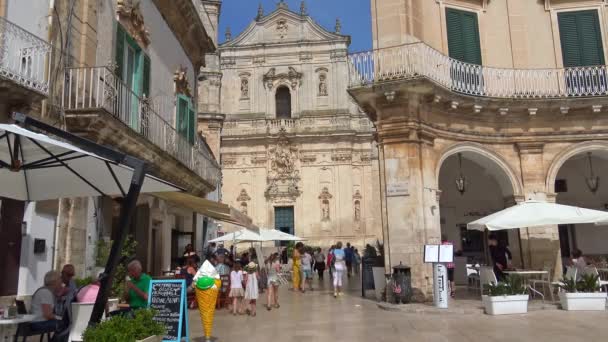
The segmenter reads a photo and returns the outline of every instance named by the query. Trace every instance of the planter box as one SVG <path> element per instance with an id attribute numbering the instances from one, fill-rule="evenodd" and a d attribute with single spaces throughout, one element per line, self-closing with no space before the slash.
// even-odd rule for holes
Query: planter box
<path id="1" fill-rule="evenodd" d="M 577 293 L 559 292 L 559 296 L 562 309 L 569 311 L 604 311 L 606 308 L 606 304 L 607 294 L 602 292 L 594 293 Z"/>
<path id="2" fill-rule="evenodd" d="M 151 336 L 141 340 L 137 340 L 134 342 L 162 342 L 162 336 Z"/>
<path id="3" fill-rule="evenodd" d="M 385 289 L 386 285 L 386 281 L 385 268 L 383 267 L 372 267 L 373 276 L 375 293 L 377 301 L 381 301 L 382 299 L 382 294 Z"/>
<path id="4" fill-rule="evenodd" d="M 528 305 L 529 295 L 500 296 L 493 296 L 483 295 L 482 300 L 486 314 L 493 315 L 520 314 L 527 313 Z"/>

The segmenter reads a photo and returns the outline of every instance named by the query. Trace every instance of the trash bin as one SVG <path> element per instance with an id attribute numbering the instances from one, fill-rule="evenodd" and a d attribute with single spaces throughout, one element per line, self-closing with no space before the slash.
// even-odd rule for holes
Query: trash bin
<path id="1" fill-rule="evenodd" d="M 400 264 L 393 267 L 392 284 L 392 290 L 394 299 L 396 304 L 403 303 L 410 303 L 412 297 L 411 274 L 411 270 L 409 266 L 403 265 L 401 261 Z"/>

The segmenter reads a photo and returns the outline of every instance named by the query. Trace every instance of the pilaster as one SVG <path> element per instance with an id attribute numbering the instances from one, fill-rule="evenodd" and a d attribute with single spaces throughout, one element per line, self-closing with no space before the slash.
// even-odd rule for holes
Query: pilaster
<path id="1" fill-rule="evenodd" d="M 520 228 L 521 245 L 524 265 L 526 268 L 537 269 L 542 269 L 547 265 L 551 265 L 554 271 L 554 277 L 561 277 L 562 268 L 558 226 L 554 225 L 531 228 L 524 227 Z M 543 157 L 544 143 L 518 143 L 517 146 L 519 153 L 521 167 L 521 171 L 525 196 L 525 200 L 538 200 L 554 202 L 555 197 L 545 192 L 545 168 L 543 164 Z"/>

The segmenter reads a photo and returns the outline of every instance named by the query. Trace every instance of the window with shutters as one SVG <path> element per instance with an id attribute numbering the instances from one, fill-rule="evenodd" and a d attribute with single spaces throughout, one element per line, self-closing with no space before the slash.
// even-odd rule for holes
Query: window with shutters
<path id="1" fill-rule="evenodd" d="M 177 94 L 177 117 L 176 124 L 178 133 L 186 139 L 190 144 L 194 144 L 196 131 L 195 111 L 192 105 L 192 100 L 188 96 L 181 94 Z"/>
<path id="2" fill-rule="evenodd" d="M 132 128 L 143 133 L 142 124 L 139 113 L 140 106 L 139 99 L 144 96 L 149 97 L 150 90 L 151 64 L 150 58 L 146 55 L 137 43 L 125 30 L 120 23 L 116 23 L 116 47 L 115 52 L 116 74 L 122 82 L 122 86 L 118 87 L 120 90 L 118 94 L 117 108 L 122 116 L 128 119 L 128 122 Z"/>
<path id="3" fill-rule="evenodd" d="M 451 8 L 446 8 L 446 22 L 449 56 L 463 62 L 480 65 L 482 64 L 481 54 L 480 39 L 477 14 L 473 12 L 464 11 Z"/>
<path id="4" fill-rule="evenodd" d="M 291 97 L 290 90 L 286 86 L 282 86 L 277 89 L 275 96 L 276 104 L 276 119 L 291 119 Z"/>
<path id="5" fill-rule="evenodd" d="M 584 10 L 586 11 L 563 12 L 558 14 L 558 22 L 562 52 L 563 64 L 566 69 L 565 76 L 566 86 L 568 94 L 575 95 L 587 95 L 595 92 L 600 89 L 606 89 L 606 75 L 605 70 L 601 69 L 593 70 L 589 72 L 580 72 L 576 67 L 603 65 L 605 64 L 601 31 L 598 13 L 596 10 Z"/>
<path id="6" fill-rule="evenodd" d="M 483 93 L 483 76 L 481 66 L 482 62 L 477 14 L 473 12 L 464 11 L 451 8 L 446 8 L 446 22 L 449 56 L 458 61 L 466 63 L 473 64 L 473 66 L 466 64 L 456 62 L 452 63 L 450 70 L 453 90 L 474 95 Z"/>

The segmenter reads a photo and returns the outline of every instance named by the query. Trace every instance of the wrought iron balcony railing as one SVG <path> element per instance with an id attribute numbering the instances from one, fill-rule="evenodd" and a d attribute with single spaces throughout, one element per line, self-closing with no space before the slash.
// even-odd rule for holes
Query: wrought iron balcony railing
<path id="1" fill-rule="evenodd" d="M 522 99 L 608 96 L 608 71 L 606 65 L 555 69 L 509 69 L 488 67 L 461 62 L 449 57 L 421 42 L 416 42 L 395 47 L 352 54 L 348 56 L 350 79 L 349 85 L 351 89 L 384 82 L 421 78 L 425 78 L 438 85 L 452 91 L 474 96 L 502 98 L 518 98 Z"/>
<path id="2" fill-rule="evenodd" d="M 51 55 L 51 45 L 45 41 L 4 18 L 0 16 L 0 77 L 11 80 L 19 85 L 37 92 L 48 97 L 49 89 L 49 82 L 47 77 L 49 70 Z"/>
<path id="3" fill-rule="evenodd" d="M 168 117 L 173 117 L 173 108 L 169 109 L 166 100 L 156 104 L 151 99 L 141 98 L 133 92 L 107 67 L 91 67 L 89 68 L 67 68 L 62 96 L 62 106 L 67 111 L 79 110 L 84 112 L 103 108 L 134 131 L 148 140 L 164 151 L 168 153 L 209 183 L 217 185 L 220 179 L 220 167 L 205 143 L 197 136 L 193 145 L 158 113 L 158 109 L 172 112 L 164 114 Z"/>

